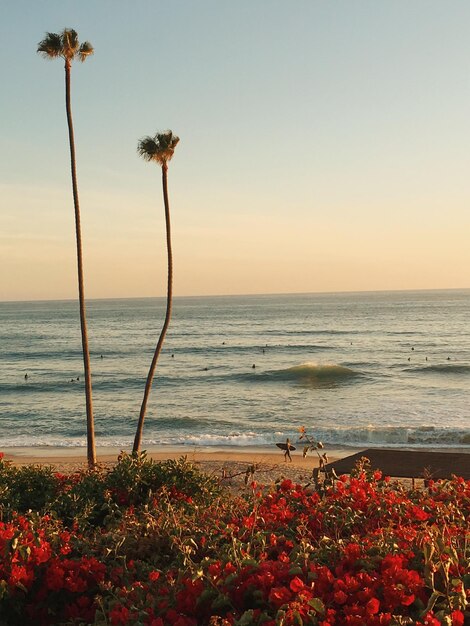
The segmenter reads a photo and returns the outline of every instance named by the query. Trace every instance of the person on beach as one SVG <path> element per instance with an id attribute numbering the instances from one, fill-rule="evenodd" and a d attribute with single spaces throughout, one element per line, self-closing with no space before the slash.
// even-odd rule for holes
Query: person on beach
<path id="1" fill-rule="evenodd" d="M 284 454 L 285 460 L 286 463 L 287 461 L 288 458 L 291 463 L 292 461 L 292 459 L 290 453 L 291 444 L 289 438 L 287 438 L 286 441 L 286 450 Z"/>

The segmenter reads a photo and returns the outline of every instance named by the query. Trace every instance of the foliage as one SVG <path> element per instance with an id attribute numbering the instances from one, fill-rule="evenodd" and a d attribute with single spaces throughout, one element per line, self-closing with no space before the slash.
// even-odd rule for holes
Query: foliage
<path id="1" fill-rule="evenodd" d="M 470 619 L 470 541 L 468 518 L 470 507 L 470 482 L 459 478 L 429 483 L 422 490 L 410 490 L 362 464 L 350 478 L 343 476 L 322 494 L 286 480 L 266 491 L 253 483 L 250 495 L 235 497 L 220 490 L 214 480 L 202 474 L 185 459 L 155 464 L 144 456 L 123 456 L 114 469 L 97 471 L 92 481 L 90 473 L 57 478 L 57 493 L 40 503 L 41 511 L 14 513 L 7 496 L 14 493 L 14 475 L 24 482 L 26 474 L 0 460 L 1 477 L 11 485 L 2 494 L 3 520 L 0 525 L 0 623 L 9 625 L 33 623 L 40 625 L 55 624 L 214 626 L 401 626 L 462 626 Z M 71 507 L 63 516 L 52 506 L 73 490 L 79 517 L 71 519 Z M 44 470 L 30 467 L 28 473 L 34 486 Z M 107 515 L 97 515 L 104 504 Z M 96 504 L 78 507 L 78 501 Z M 16 507 L 16 495 L 10 503 Z"/>
<path id="2" fill-rule="evenodd" d="M 321 470 L 328 462 L 328 457 L 326 453 L 320 453 L 319 450 L 323 449 L 323 443 L 320 441 L 315 439 L 312 435 L 308 434 L 304 426 L 299 428 L 300 435 L 298 441 L 303 441 L 305 445 L 303 449 L 303 457 L 305 458 L 310 451 L 315 451 L 319 459 L 319 466 Z"/>
<path id="3" fill-rule="evenodd" d="M 160 165 L 164 166 L 173 156 L 175 148 L 179 141 L 179 137 L 173 134 L 172 130 L 168 130 L 162 133 L 156 133 L 154 137 L 147 136 L 139 140 L 138 145 L 138 154 L 148 161 L 154 161 Z"/>
<path id="4" fill-rule="evenodd" d="M 47 59 L 51 59 L 60 57 L 69 62 L 75 58 L 82 62 L 95 51 L 89 42 L 79 43 L 77 32 L 73 29 L 65 29 L 60 33 L 46 33 L 45 37 L 38 45 L 37 52 Z"/>

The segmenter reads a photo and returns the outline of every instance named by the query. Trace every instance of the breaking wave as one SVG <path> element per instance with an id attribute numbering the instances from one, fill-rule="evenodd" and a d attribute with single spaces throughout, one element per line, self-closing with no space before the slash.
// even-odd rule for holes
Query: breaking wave
<path id="1" fill-rule="evenodd" d="M 365 427 L 313 428 L 312 433 L 316 439 L 322 441 L 326 450 L 337 447 L 342 448 L 369 448 L 442 449 L 446 448 L 466 451 L 470 450 L 470 429 L 460 428 L 440 428 L 431 426 L 411 427 L 383 427 L 363 426 Z M 188 448 L 199 447 L 214 448 L 218 447 L 237 448 L 248 448 L 255 447 L 270 448 L 287 437 L 295 442 L 297 429 L 290 432 L 284 430 L 260 431 L 202 432 L 198 433 L 188 432 L 190 428 L 182 428 L 177 433 L 159 425 L 158 432 L 148 433 L 143 442 L 143 447 L 151 448 L 163 446 Z M 86 446 L 85 436 L 76 436 L 47 436 L 15 435 L 8 437 L 0 437 L 0 447 L 40 447 L 69 448 Z M 99 437 L 99 447 L 126 449 L 132 445 L 132 437 L 123 433 Z M 296 442 L 300 447 L 303 442 Z"/>
<path id="2" fill-rule="evenodd" d="M 363 376 L 361 373 L 345 366 L 333 364 L 326 364 L 322 365 L 311 363 L 304 363 L 299 365 L 283 369 L 270 371 L 258 374 L 254 377 L 259 380 L 272 381 L 281 381 L 316 384 L 329 383 L 339 383 Z"/>

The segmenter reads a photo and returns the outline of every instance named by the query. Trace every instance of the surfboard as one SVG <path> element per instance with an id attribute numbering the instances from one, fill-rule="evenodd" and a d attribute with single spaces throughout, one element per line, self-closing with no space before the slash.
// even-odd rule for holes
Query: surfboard
<path id="1" fill-rule="evenodd" d="M 276 446 L 282 450 L 286 450 L 289 449 L 289 451 L 294 451 L 297 449 L 292 445 L 290 443 L 289 447 L 286 443 L 276 443 Z"/>

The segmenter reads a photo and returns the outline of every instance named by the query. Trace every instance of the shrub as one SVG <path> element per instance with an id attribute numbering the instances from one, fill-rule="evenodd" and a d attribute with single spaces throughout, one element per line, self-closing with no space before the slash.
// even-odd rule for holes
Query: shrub
<path id="1" fill-rule="evenodd" d="M 361 466 L 348 478 L 344 476 L 320 494 L 284 479 L 275 489 L 263 491 L 254 484 L 251 496 L 231 497 L 184 459 L 159 464 L 142 457 L 123 457 L 114 469 L 57 478 L 59 491 L 43 506 L 52 513 L 15 514 L 3 493 L 4 521 L 0 522 L 0 622 L 1 626 L 65 624 L 180 626 L 461 626 L 469 622 L 470 570 L 470 540 L 468 522 L 470 507 L 470 482 L 459 478 L 429 483 L 425 490 L 408 490 Z M 10 466 L 1 469 L 15 491 L 14 478 L 17 474 Z M 33 486 L 40 476 L 31 469 Z"/>

